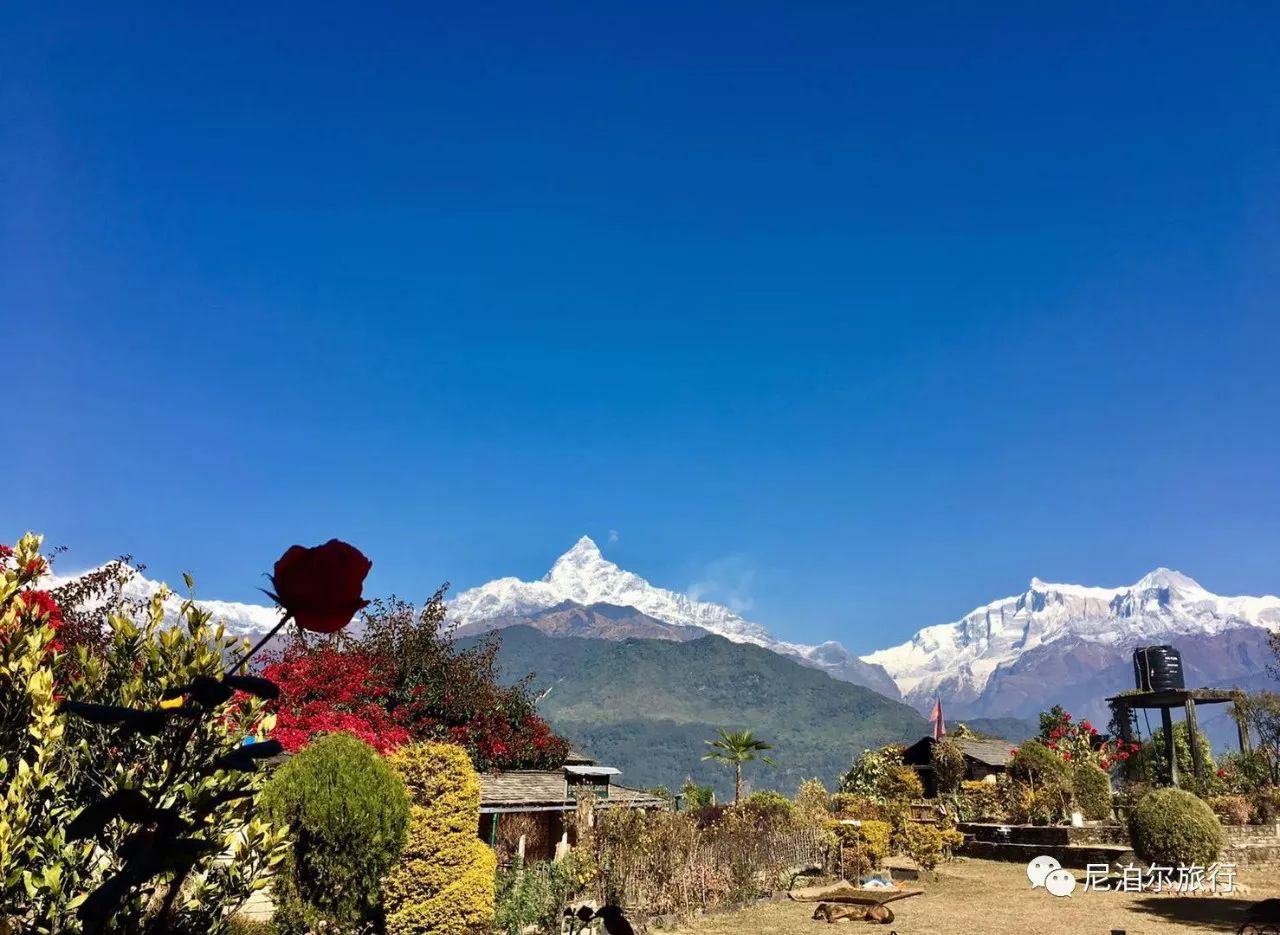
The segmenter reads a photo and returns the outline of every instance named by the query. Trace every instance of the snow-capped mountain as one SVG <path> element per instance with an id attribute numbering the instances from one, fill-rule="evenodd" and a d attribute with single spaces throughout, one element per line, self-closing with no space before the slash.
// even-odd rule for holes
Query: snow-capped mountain
<path id="1" fill-rule="evenodd" d="M 922 708 L 938 695 L 958 714 L 1027 714 L 1038 702 L 1028 696 L 1082 687 L 1087 681 L 1102 680 L 1086 694 L 1113 693 L 1132 687 L 1129 651 L 1135 645 L 1170 643 L 1180 647 L 1190 676 L 1248 682 L 1266 666 L 1266 635 L 1280 628 L 1280 597 L 1226 597 L 1213 594 L 1180 572 L 1159 568 L 1129 587 L 1107 588 L 1048 583 L 1033 578 L 1027 591 L 979 607 L 955 623 L 926 627 L 906 643 L 861 657 L 867 662 L 880 665 L 892 676 L 907 701 Z M 1103 668 L 1112 673 L 1101 680 Z"/>
<path id="2" fill-rule="evenodd" d="M 451 604 L 451 620 L 473 630 L 487 621 L 533 615 L 570 601 L 581 605 L 604 604 L 633 608 L 653 619 L 676 626 L 698 628 L 736 642 L 755 644 L 793 657 L 843 680 L 861 684 L 896 699 L 899 695 L 893 681 L 876 665 L 862 662 L 834 641 L 811 647 L 775 639 L 763 626 L 750 622 L 723 605 L 694 599 L 684 594 L 659 587 L 605 559 L 594 541 L 585 536 L 559 558 L 540 581 L 525 581 L 509 576 L 460 593 Z"/>
<path id="3" fill-rule="evenodd" d="M 198 599 L 195 604 L 212 613 L 214 621 L 223 623 L 228 634 L 239 637 L 265 634 L 279 621 L 279 611 L 270 606 L 226 601 Z M 54 590 L 109 566 L 124 580 L 122 596 L 129 601 L 145 602 L 151 600 L 163 585 L 117 563 L 109 563 L 88 571 L 65 575 L 50 574 L 41 580 L 40 586 L 47 590 Z M 165 602 L 166 618 L 176 620 L 183 598 L 177 594 L 172 594 Z"/>

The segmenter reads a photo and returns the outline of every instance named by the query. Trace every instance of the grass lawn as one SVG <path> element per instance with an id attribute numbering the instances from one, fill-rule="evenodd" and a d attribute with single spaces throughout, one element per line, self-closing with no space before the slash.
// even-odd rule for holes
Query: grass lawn
<path id="1" fill-rule="evenodd" d="M 922 884 L 925 894 L 891 904 L 898 918 L 891 926 L 872 926 L 861 922 L 842 925 L 837 931 L 896 932 L 900 935 L 1108 935 L 1114 929 L 1133 935 L 1202 935 L 1235 932 L 1247 908 L 1255 901 L 1280 894 L 1279 875 L 1273 867 L 1241 868 L 1237 880 L 1249 887 L 1248 895 L 1200 896 L 1148 895 L 1079 891 L 1069 898 L 1054 898 L 1042 889 L 1031 890 L 1023 865 L 975 860 L 951 863 L 940 868 L 937 879 Z M 696 921 L 677 931 L 682 935 L 721 935 L 755 933 L 815 935 L 828 929 L 827 923 L 810 920 L 815 904 L 788 901 Z"/>

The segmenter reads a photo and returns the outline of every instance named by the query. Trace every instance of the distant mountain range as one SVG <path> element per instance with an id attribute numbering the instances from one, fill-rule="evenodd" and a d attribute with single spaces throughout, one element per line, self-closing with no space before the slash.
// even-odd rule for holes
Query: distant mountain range
<path id="1" fill-rule="evenodd" d="M 808 645 L 785 641 L 726 607 L 656 586 L 606 560 L 592 540 L 584 536 L 537 582 L 505 577 L 462 592 L 450 603 L 450 623 L 463 640 L 494 629 L 535 655 L 524 661 L 505 648 L 502 657 L 512 671 L 534 672 L 556 686 L 544 702 L 555 721 L 599 740 L 635 718 L 635 700 L 607 692 L 599 695 L 596 714 L 587 719 L 580 708 L 564 709 L 562 698 L 576 690 L 560 679 L 563 654 L 611 653 L 610 644 L 632 641 L 672 644 L 660 651 L 676 671 L 711 645 L 721 646 L 717 660 L 737 659 L 734 647 L 765 650 L 793 664 L 769 670 L 787 687 L 795 680 L 794 666 L 811 671 L 830 692 L 847 693 L 845 688 L 821 680 L 823 674 L 924 711 L 940 696 L 950 720 L 964 719 L 1015 741 L 1039 711 L 1055 703 L 1106 724 L 1105 697 L 1132 686 L 1131 649 L 1141 644 L 1172 643 L 1181 650 L 1189 684 L 1247 688 L 1276 687 L 1265 671 L 1274 658 L 1267 637 L 1280 628 L 1280 597 L 1219 597 L 1181 573 L 1159 568 L 1129 587 L 1105 588 L 1031 581 L 1027 591 L 980 606 L 955 622 L 920 629 L 908 642 L 858 658 L 836 642 Z M 653 724 L 669 721 L 671 731 L 702 737 L 716 722 L 761 727 L 727 716 L 735 711 L 764 713 L 742 698 L 694 717 L 708 696 L 675 679 L 658 679 L 644 698 L 661 697 L 663 715 L 647 718 L 646 737 L 662 733 Z M 256 604 L 200 600 L 234 634 L 250 636 L 264 632 L 276 622 L 278 611 Z M 150 597 L 160 585 L 137 575 L 126 588 L 131 597 Z M 913 740 L 918 722 L 888 718 L 907 734 L 894 739 Z M 852 738 L 876 733 L 846 720 L 839 729 Z M 595 679 L 584 675 L 572 684 L 599 688 Z M 175 596 L 167 607 L 174 614 L 180 601 Z M 566 639 L 558 649 L 544 638 Z M 777 702 L 780 694 L 770 691 L 761 696 Z"/>
<path id="2" fill-rule="evenodd" d="M 1106 713 L 1102 698 L 1133 687 L 1131 651 L 1134 646 L 1168 643 L 1180 648 L 1189 686 L 1254 688 L 1267 684 L 1266 665 L 1275 658 L 1268 647 L 1268 635 L 1280 627 L 1280 597 L 1218 597 L 1185 575 L 1161 567 L 1129 587 L 1105 588 L 1047 583 L 1034 578 L 1026 592 L 979 607 L 955 623 L 925 628 L 904 644 L 863 657 L 887 669 L 907 701 L 923 709 L 933 697 L 942 697 L 954 715 L 1027 716 L 1054 700 L 1098 719 Z"/>
<path id="3" fill-rule="evenodd" d="M 461 593 L 452 604 L 453 616 L 468 634 L 517 622 L 553 634 L 566 631 L 566 614 L 577 620 L 578 634 L 613 640 L 644 636 L 680 640 L 689 633 L 708 631 L 736 642 L 759 645 L 835 677 L 905 701 L 923 712 L 940 696 L 950 717 L 1028 719 L 1055 702 L 1105 724 L 1108 714 L 1103 698 L 1132 687 L 1131 649 L 1136 646 L 1171 642 L 1182 650 L 1189 685 L 1254 688 L 1272 685 L 1265 670 L 1273 658 L 1267 636 L 1280 628 L 1280 597 L 1218 597 L 1181 573 L 1159 568 L 1129 587 L 1103 588 L 1033 581 L 1025 592 L 979 607 L 956 622 L 924 628 L 904 644 L 856 658 L 835 641 L 812 647 L 775 639 L 763 626 L 748 621 L 725 607 L 657 587 L 604 559 L 595 543 L 585 536 L 558 559 L 543 580 L 528 582 L 505 577 Z M 607 618 L 631 607 L 639 615 L 613 628 Z M 606 614 L 596 613 L 602 602 L 613 608 Z M 642 618 L 648 633 L 634 628 Z"/>

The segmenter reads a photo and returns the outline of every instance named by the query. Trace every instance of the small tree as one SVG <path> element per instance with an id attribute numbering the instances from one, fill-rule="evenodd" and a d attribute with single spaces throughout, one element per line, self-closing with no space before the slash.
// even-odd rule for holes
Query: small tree
<path id="1" fill-rule="evenodd" d="M 683 806 L 686 810 L 695 811 L 713 806 L 715 802 L 715 795 L 714 786 L 710 785 L 701 786 L 696 783 L 691 778 L 687 777 L 682 785 L 680 794 L 683 801 Z"/>
<path id="2" fill-rule="evenodd" d="M 275 926 L 283 934 L 308 932 L 324 923 L 350 927 L 380 923 L 380 882 L 399 856 L 405 842 L 408 817 L 408 802 L 404 784 L 365 742 L 349 734 L 331 734 L 316 741 L 277 770 L 263 792 L 261 802 L 265 812 L 275 820 L 290 827 L 293 845 L 289 858 L 274 878 Z"/>
<path id="3" fill-rule="evenodd" d="M 801 825 L 808 827 L 823 827 L 831 817 L 831 797 L 820 780 L 814 778 L 802 781 L 796 793 L 794 813 L 797 820 Z"/>
<path id="4" fill-rule="evenodd" d="M 399 864 L 387 877 L 383 886 L 387 933 L 391 935 L 477 935 L 488 932 L 494 920 L 496 857 L 477 835 L 480 803 L 480 781 L 464 749 L 450 744 L 418 743 L 401 747 L 388 757 L 389 765 L 404 781 L 411 799 L 408 841 Z"/>
<path id="5" fill-rule="evenodd" d="M 750 729 L 734 732 L 721 728 L 716 739 L 707 743 L 713 750 L 705 755 L 702 760 L 713 760 L 734 768 L 735 778 L 735 792 L 734 805 L 739 804 L 743 787 L 742 768 L 744 764 L 758 759 L 769 766 L 776 766 L 775 761 L 763 752 L 772 749 L 772 745 L 754 737 Z"/>

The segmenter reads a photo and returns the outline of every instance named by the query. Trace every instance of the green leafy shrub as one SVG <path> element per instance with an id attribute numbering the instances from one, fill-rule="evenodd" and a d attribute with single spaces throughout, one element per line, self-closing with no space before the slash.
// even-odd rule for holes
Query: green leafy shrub
<path id="1" fill-rule="evenodd" d="M 144 604 L 124 600 L 123 587 L 132 570 L 120 563 L 96 573 L 102 588 L 75 586 L 49 594 L 34 589 L 46 566 L 37 536 L 27 535 L 14 550 L 0 548 L 0 742 L 0 928 L 6 921 L 23 934 L 76 930 L 78 913 L 89 927 L 120 932 L 226 932 L 233 914 L 266 879 L 287 852 L 286 833 L 254 815 L 254 800 L 263 776 L 225 761 L 247 737 L 270 730 L 261 699 L 246 695 L 216 696 L 226 656 L 242 648 L 191 601 L 182 602 L 176 623 L 166 619 L 166 590 Z M 130 821 L 104 799 L 133 802 L 133 814 L 163 815 L 168 828 L 183 828 L 183 854 L 157 844 L 158 858 L 137 843 L 163 833 L 156 822 Z M 62 614 L 94 637 L 81 644 L 54 624 Z M 186 691 L 199 680 L 214 693 L 201 702 Z M 67 716 L 54 695 L 61 692 L 77 716 Z M 68 835 L 77 818 L 84 838 L 73 842 Z"/>
<path id="2" fill-rule="evenodd" d="M 1168 788 L 1154 790 L 1141 799 L 1130 816 L 1130 833 L 1134 849 L 1138 857 L 1148 864 L 1174 866 L 1197 864 L 1207 866 L 1215 860 L 1225 844 L 1225 835 L 1219 821 L 1207 804 L 1189 792 Z"/>
<path id="3" fill-rule="evenodd" d="M 390 765 L 405 783 L 411 800 L 408 841 L 398 865 L 387 875 L 383 889 L 388 935 L 471 935 L 488 931 L 494 920 L 496 857 L 477 835 L 480 801 L 480 780 L 463 748 L 443 743 L 420 743 L 404 746 L 387 757 Z"/>
<path id="4" fill-rule="evenodd" d="M 998 784 L 994 782 L 963 781 L 959 793 L 959 806 L 961 817 L 966 821 L 987 820 L 1004 820 L 1006 812 L 1004 797 Z"/>
<path id="5" fill-rule="evenodd" d="M 900 848 L 923 869 L 932 870 L 941 862 L 950 859 L 951 849 L 963 842 L 963 835 L 952 829 L 911 822 L 905 825 L 900 836 Z"/>
<path id="6" fill-rule="evenodd" d="M 795 808 L 794 803 L 784 795 L 772 790 L 754 792 L 743 799 L 740 807 L 744 814 L 748 816 L 759 829 L 775 829 L 784 828 L 791 824 Z"/>
<path id="7" fill-rule="evenodd" d="M 1125 764 L 1125 775 L 1135 779 L 1158 782 L 1167 775 L 1168 767 L 1163 728 L 1157 728 L 1152 735 Z M 1181 777 L 1190 779 L 1194 774 L 1194 765 L 1186 722 L 1177 722 L 1173 727 L 1174 748 L 1177 766 Z M 1216 765 L 1208 738 L 1201 731 L 1198 735 L 1201 758 L 1209 775 L 1216 773 Z"/>
<path id="8" fill-rule="evenodd" d="M 1061 759 L 1055 752 L 1037 740 L 1029 740 L 1021 745 L 1010 760 L 1006 770 L 1009 780 L 1024 788 L 1011 790 L 1010 809 L 1013 820 L 1037 823 L 1051 823 L 1064 819 L 1068 812 L 1072 794 L 1072 772 L 1070 763 Z"/>
<path id="9" fill-rule="evenodd" d="M 1253 807 L 1249 797 L 1242 795 L 1222 795 L 1209 797 L 1206 802 L 1224 824 L 1240 825 L 1249 824 L 1252 815 Z"/>
<path id="10" fill-rule="evenodd" d="M 407 835 L 408 803 L 404 785 L 369 745 L 349 734 L 332 734 L 319 738 L 277 770 L 260 798 L 264 812 L 277 822 L 291 827 L 292 853 L 275 876 L 273 890 L 276 906 L 275 924 L 283 935 L 306 932 L 324 922 L 328 925 L 374 924 L 380 917 L 380 882 L 399 856 Z"/>
<path id="11" fill-rule="evenodd" d="M 715 793 L 713 785 L 700 785 L 687 776 L 681 788 L 682 805 L 685 810 L 695 811 L 714 806 L 715 802 Z"/>
<path id="12" fill-rule="evenodd" d="M 950 794 L 958 791 L 965 775 L 965 757 L 959 746 L 950 740 L 944 739 L 935 743 L 931 750 L 931 760 L 939 794 Z"/>
<path id="13" fill-rule="evenodd" d="M 499 870 L 497 878 L 494 928 L 505 935 L 521 935 L 527 928 L 534 927 L 540 931 L 558 931 L 564 909 L 578 891 L 581 859 L 577 853 L 570 853 L 564 860 L 527 865 L 518 862 L 508 869 Z"/>
<path id="14" fill-rule="evenodd" d="M 1265 754 L 1258 751 L 1238 752 L 1232 751 L 1224 754 L 1218 758 L 1218 775 L 1221 779 L 1223 790 L 1227 793 L 1238 793 L 1248 795 L 1272 785 L 1272 770 L 1269 757 Z"/>
<path id="15" fill-rule="evenodd" d="M 1112 798 L 1110 778 L 1108 773 L 1091 763 L 1085 763 L 1074 766 L 1071 779 L 1075 803 L 1086 819 L 1093 821 L 1104 821 L 1112 816 Z"/>
<path id="16" fill-rule="evenodd" d="M 854 760 L 850 768 L 841 779 L 840 792 L 862 796 L 867 798 L 878 799 L 882 796 L 882 781 L 889 772 L 903 765 L 903 746 L 892 744 L 875 750 L 865 749 Z"/>

